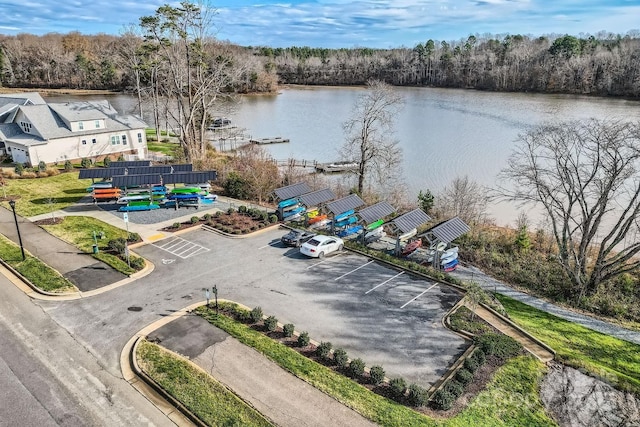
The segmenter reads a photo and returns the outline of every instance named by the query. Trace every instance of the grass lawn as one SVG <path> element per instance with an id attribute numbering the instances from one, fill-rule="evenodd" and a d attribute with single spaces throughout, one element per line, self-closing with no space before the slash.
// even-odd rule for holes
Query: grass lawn
<path id="1" fill-rule="evenodd" d="M 87 195 L 86 189 L 91 183 L 90 179 L 82 180 L 78 179 L 79 172 L 69 172 L 50 177 L 30 179 L 5 179 L 5 189 L 7 197 L 16 197 L 16 211 L 20 216 L 29 217 L 62 209 L 74 204 L 81 198 Z M 2 205 L 10 209 L 8 202 L 3 200 Z"/>
<path id="2" fill-rule="evenodd" d="M 565 364 L 580 368 L 584 368 L 589 372 L 607 380 L 621 389 L 631 391 L 640 396 L 640 345 L 635 344 L 600 333 L 541 311 L 505 296 L 497 295 L 499 299 L 512 319 L 521 326 L 550 346 L 557 352 L 557 358 Z"/>
<path id="3" fill-rule="evenodd" d="M 25 251 L 25 261 L 22 261 L 20 247 L 5 237 L 0 235 L 0 257 L 7 263 L 29 280 L 29 281 L 42 290 L 50 292 L 61 292 L 78 290 L 73 284 L 59 274 L 59 273 Z"/>
<path id="4" fill-rule="evenodd" d="M 131 274 L 136 271 L 127 265 L 127 263 L 114 255 L 102 252 L 107 248 L 107 244 L 109 240 L 121 238 L 126 239 L 127 234 L 126 230 L 118 228 L 91 217 L 81 216 L 67 216 L 61 223 L 53 225 L 43 225 L 42 227 L 52 234 L 69 243 L 75 246 L 84 252 L 88 253 L 92 253 L 92 247 L 95 241 L 93 236 L 94 230 L 98 237 L 101 232 L 104 233 L 104 239 L 97 238 L 97 242 L 101 252 L 92 256 L 106 263 L 124 274 Z"/>
<path id="5" fill-rule="evenodd" d="M 141 367 L 146 373 L 208 425 L 213 426 L 245 426 L 249 427 L 272 426 L 269 421 L 222 385 L 211 377 L 156 345 L 145 341 L 141 341 L 136 356 Z"/>
<path id="6" fill-rule="evenodd" d="M 147 147 L 149 151 L 158 152 L 162 153 L 162 154 L 170 156 L 175 157 L 177 156 L 181 148 L 179 144 L 166 142 L 151 142 L 147 141 Z"/>
<path id="7" fill-rule="evenodd" d="M 513 359 L 500 369 L 486 391 L 477 396 L 469 407 L 457 416 L 447 420 L 435 420 L 374 393 L 353 381 L 303 356 L 296 351 L 269 338 L 247 326 L 222 315 L 218 316 L 211 310 L 201 307 L 196 311 L 210 322 L 224 330 L 246 345 L 254 348 L 285 369 L 381 426 L 492 426 L 552 426 L 556 424 L 545 413 L 537 394 L 538 382 L 543 372 L 543 365 L 529 357 L 520 357 Z"/>

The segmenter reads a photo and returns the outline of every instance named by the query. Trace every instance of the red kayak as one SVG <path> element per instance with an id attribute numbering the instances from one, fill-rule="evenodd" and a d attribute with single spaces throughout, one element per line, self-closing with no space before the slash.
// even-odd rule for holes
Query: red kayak
<path id="1" fill-rule="evenodd" d="M 422 242 L 421 238 L 416 240 L 412 241 L 405 246 L 401 254 L 403 256 L 407 256 L 414 252 L 415 251 L 420 247 L 422 246 Z"/>

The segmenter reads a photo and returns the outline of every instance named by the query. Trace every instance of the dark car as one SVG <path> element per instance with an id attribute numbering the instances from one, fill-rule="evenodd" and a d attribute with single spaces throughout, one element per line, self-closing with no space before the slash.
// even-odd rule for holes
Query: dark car
<path id="1" fill-rule="evenodd" d="M 315 236 L 315 233 L 310 232 L 305 230 L 292 230 L 283 236 L 282 235 L 281 241 L 284 245 L 288 246 L 299 247 L 310 239 Z"/>

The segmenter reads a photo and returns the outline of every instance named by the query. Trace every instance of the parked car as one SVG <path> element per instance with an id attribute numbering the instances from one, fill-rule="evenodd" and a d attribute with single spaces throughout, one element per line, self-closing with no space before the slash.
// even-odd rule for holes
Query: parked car
<path id="1" fill-rule="evenodd" d="M 344 246 L 343 240 L 338 237 L 333 236 L 317 235 L 300 246 L 300 252 L 305 255 L 311 257 L 323 258 L 326 255 L 336 251 L 341 251 Z"/>
<path id="2" fill-rule="evenodd" d="M 281 241 L 284 245 L 288 246 L 299 247 L 304 243 L 315 236 L 315 233 L 304 230 L 293 229 L 283 236 L 281 237 Z"/>

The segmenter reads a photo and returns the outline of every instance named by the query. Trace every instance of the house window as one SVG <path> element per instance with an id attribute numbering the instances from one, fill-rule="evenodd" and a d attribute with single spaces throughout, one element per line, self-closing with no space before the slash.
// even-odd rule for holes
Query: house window
<path id="1" fill-rule="evenodd" d="M 92 139 L 92 144 L 96 144 L 96 142 L 97 142 L 95 138 Z"/>
<path id="2" fill-rule="evenodd" d="M 100 128 L 100 122 L 101 121 L 97 120 L 95 122 L 95 128 L 97 128 L 95 129 Z"/>
<path id="3" fill-rule="evenodd" d="M 87 143 L 87 141 L 86 140 L 82 140 L 82 145 L 86 145 Z"/>
<path id="4" fill-rule="evenodd" d="M 119 138 L 118 136 L 111 136 L 111 141 L 112 145 L 115 145 L 120 143 Z"/>
<path id="5" fill-rule="evenodd" d="M 78 126 L 79 130 L 83 130 L 84 129 L 84 125 L 83 122 L 78 122 Z"/>
<path id="6" fill-rule="evenodd" d="M 142 143 L 143 142 L 142 137 L 142 133 L 138 133 L 137 135 L 138 139 L 138 143 Z"/>
<path id="7" fill-rule="evenodd" d="M 127 140 L 126 135 L 122 135 L 122 143 L 123 145 L 127 145 Z"/>

